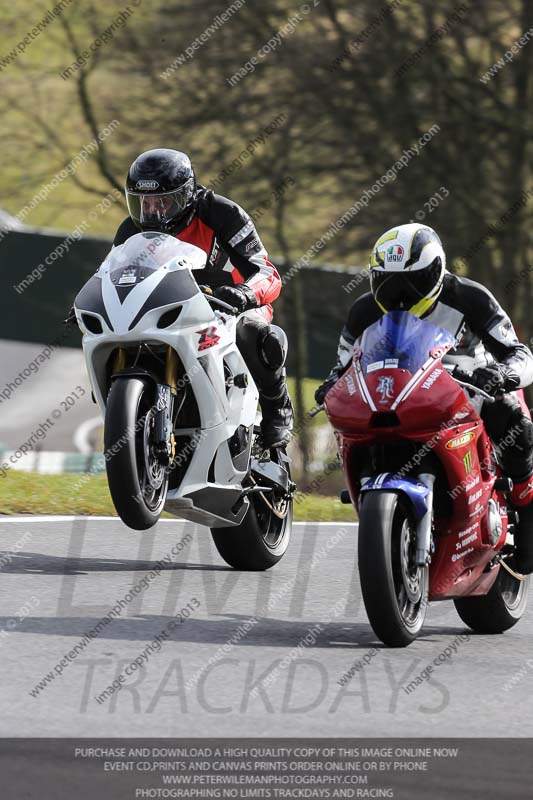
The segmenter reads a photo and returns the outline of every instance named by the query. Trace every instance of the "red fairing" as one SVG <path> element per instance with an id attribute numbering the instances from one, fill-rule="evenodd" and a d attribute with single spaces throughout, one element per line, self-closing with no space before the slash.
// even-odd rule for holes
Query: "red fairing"
<path id="1" fill-rule="evenodd" d="M 354 504 L 358 505 L 360 498 L 360 470 L 370 447 L 380 443 L 390 453 L 403 442 L 416 444 L 404 475 L 416 476 L 419 463 L 413 454 L 427 455 L 441 465 L 436 488 L 445 502 L 438 507 L 447 509 L 444 516 L 434 516 L 435 549 L 429 569 L 429 600 L 485 594 L 496 579 L 500 566 L 488 567 L 505 543 L 508 523 L 507 502 L 504 493 L 494 490 L 494 483 L 500 472 L 494 458 L 492 446 L 480 417 L 457 382 L 446 371 L 438 353 L 432 353 L 425 364 L 413 374 L 402 368 L 379 368 L 365 374 L 356 355 L 351 366 L 326 395 L 325 404 L 328 416 L 336 432 L 346 483 Z M 496 531 L 489 519 L 489 500 L 495 516 L 501 520 L 501 530 Z M 377 474 L 393 468 L 385 461 Z"/>

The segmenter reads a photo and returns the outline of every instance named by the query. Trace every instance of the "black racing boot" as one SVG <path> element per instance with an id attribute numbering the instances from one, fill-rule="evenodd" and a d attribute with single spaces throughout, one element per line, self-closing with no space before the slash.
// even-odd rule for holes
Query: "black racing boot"
<path id="1" fill-rule="evenodd" d="M 279 392 L 274 396 L 269 396 L 260 391 L 259 400 L 262 412 L 261 437 L 264 450 L 268 449 L 285 446 L 289 443 L 293 426 L 294 414 L 292 404 L 287 389 L 285 380 L 283 380 Z"/>
<path id="2" fill-rule="evenodd" d="M 533 503 L 515 508 L 519 516 L 519 520 L 515 528 L 514 536 L 515 548 L 515 552 L 511 561 L 511 564 L 516 571 L 524 575 L 528 575 L 533 573 Z"/>

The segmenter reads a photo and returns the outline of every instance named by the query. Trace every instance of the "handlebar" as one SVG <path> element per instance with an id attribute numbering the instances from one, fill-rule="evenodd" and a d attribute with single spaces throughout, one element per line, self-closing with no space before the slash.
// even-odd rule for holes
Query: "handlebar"
<path id="1" fill-rule="evenodd" d="M 472 383 L 473 372 L 459 369 L 456 365 L 452 366 L 445 365 L 445 367 L 450 374 L 458 384 L 472 392 L 481 396 L 490 404 L 495 402 L 495 398 L 491 395 Z"/>
<path id="2" fill-rule="evenodd" d="M 319 414 L 320 412 L 325 411 L 325 407 L 323 404 L 319 406 L 312 409 L 308 412 L 310 417 L 313 417 Z"/>
<path id="3" fill-rule="evenodd" d="M 209 302 L 214 304 L 218 306 L 222 309 L 227 313 L 234 316 L 238 316 L 241 312 L 236 308 L 221 300 L 213 295 L 211 289 L 207 286 L 202 285 L 199 287 L 202 292 L 204 296 Z"/>
<path id="4" fill-rule="evenodd" d="M 237 308 L 232 306 L 225 302 L 215 297 L 207 296 L 206 295 L 206 299 L 211 303 L 213 303 L 218 306 L 227 313 L 234 316 L 238 316 L 241 312 Z"/>

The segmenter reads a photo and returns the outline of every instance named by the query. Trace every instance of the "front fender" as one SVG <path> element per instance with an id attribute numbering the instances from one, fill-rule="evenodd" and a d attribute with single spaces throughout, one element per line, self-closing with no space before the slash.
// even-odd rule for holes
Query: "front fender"
<path id="1" fill-rule="evenodd" d="M 411 503 L 415 516 L 419 520 L 429 511 L 427 500 L 430 489 L 428 486 L 415 478 L 410 476 L 401 476 L 394 473 L 382 473 L 370 478 L 364 478 L 361 483 L 360 494 L 370 491 L 385 490 L 390 490 L 403 493 Z"/>

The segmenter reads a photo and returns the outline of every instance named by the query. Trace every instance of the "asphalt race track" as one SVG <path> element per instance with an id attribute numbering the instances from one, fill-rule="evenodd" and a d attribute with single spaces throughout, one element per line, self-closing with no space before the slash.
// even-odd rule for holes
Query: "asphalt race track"
<path id="1" fill-rule="evenodd" d="M 6 518 L 0 520 L 0 639 L 2 666 L 0 736 L 8 736 L 446 736 L 533 736 L 533 616 L 532 609 L 516 628 L 502 636 L 469 635 L 450 602 L 431 606 L 421 638 L 406 650 L 387 650 L 378 644 L 365 618 L 355 564 L 357 525 L 296 523 L 290 549 L 278 566 L 264 573 L 237 573 L 226 567 L 213 546 L 208 530 L 180 521 L 165 521 L 142 535 L 109 518 Z M 433 663 L 434 669 L 410 693 L 403 689 Z M 114 680 L 118 688 L 107 697 L 101 695 Z M 48 672 L 55 676 L 36 690 Z M 107 616 L 113 608 L 119 608 L 112 620 Z M 338 682 L 351 669 L 344 686 Z M 513 676 L 514 686 L 502 687 Z"/>

